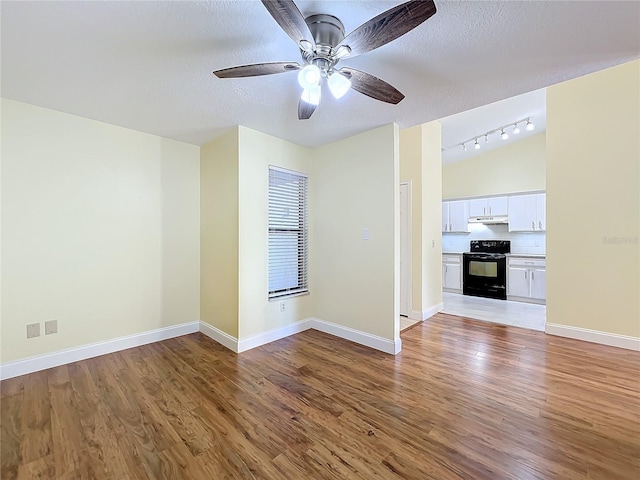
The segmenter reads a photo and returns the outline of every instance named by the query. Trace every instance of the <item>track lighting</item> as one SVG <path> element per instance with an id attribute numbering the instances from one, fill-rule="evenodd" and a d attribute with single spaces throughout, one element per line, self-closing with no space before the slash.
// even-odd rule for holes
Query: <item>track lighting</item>
<path id="1" fill-rule="evenodd" d="M 531 119 L 527 119 L 526 128 L 525 126 L 526 131 L 532 131 L 535 129 L 535 125 L 529 120 Z"/>
<path id="2" fill-rule="evenodd" d="M 448 150 L 452 148 L 462 147 L 463 151 L 468 151 L 467 144 L 473 144 L 474 149 L 476 150 L 480 149 L 482 145 L 480 140 L 484 137 L 484 143 L 487 144 L 491 136 L 498 133 L 502 139 L 505 140 L 509 139 L 509 132 L 512 132 L 515 136 L 521 132 L 519 125 L 524 123 L 525 125 L 524 129 L 528 132 L 534 131 L 535 127 L 531 121 L 531 117 L 527 117 L 493 129 L 481 134 L 477 135 L 458 143 L 442 149 L 444 151 Z M 330 77 L 328 81 L 332 81 Z"/>

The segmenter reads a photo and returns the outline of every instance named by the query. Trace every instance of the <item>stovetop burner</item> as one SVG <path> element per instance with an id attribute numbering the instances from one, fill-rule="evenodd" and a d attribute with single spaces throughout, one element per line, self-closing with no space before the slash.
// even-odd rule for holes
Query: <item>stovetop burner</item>
<path id="1" fill-rule="evenodd" d="M 486 253 L 503 254 L 510 253 L 510 240 L 470 240 L 470 253 Z"/>

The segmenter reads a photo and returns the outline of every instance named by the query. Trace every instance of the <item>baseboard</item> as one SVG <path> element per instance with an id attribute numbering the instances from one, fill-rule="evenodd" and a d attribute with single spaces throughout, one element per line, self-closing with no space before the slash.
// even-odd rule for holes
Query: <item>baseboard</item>
<path id="1" fill-rule="evenodd" d="M 401 339 L 399 338 L 394 341 L 381 337 L 340 325 L 314 318 L 311 322 L 311 328 L 348 340 L 352 341 L 359 344 L 394 355 L 400 352 L 402 347 Z"/>
<path id="2" fill-rule="evenodd" d="M 545 330 L 547 334 L 576 339 L 611 346 L 632 350 L 640 351 L 640 338 L 622 335 L 599 331 L 564 325 L 550 323 L 546 323 Z"/>
<path id="3" fill-rule="evenodd" d="M 422 312 L 420 312 L 412 310 L 409 315 L 408 318 L 412 320 L 421 321 L 422 321 Z"/>
<path id="4" fill-rule="evenodd" d="M 238 353 L 238 339 L 209 324 L 205 322 L 201 321 L 199 325 L 199 331 L 213 340 L 227 348 L 233 352 Z"/>
<path id="5" fill-rule="evenodd" d="M 201 322 L 195 321 L 178 325 L 166 327 L 105 341 L 59 351 L 48 354 L 15 361 L 0 366 L 0 380 L 6 379 L 55 367 L 66 364 L 123 350 L 184 335 L 197 332 Z"/>
<path id="6" fill-rule="evenodd" d="M 394 341 L 354 329 L 315 318 L 308 318 L 301 321 L 268 331 L 240 341 L 236 338 L 205 322 L 198 321 L 167 327 L 65 350 L 8 363 L 0 366 L 0 380 L 6 379 L 82 360 L 176 337 L 200 331 L 207 336 L 235 353 L 243 352 L 251 349 L 312 328 L 393 355 L 401 352 L 402 344 L 400 337 Z"/>
<path id="7" fill-rule="evenodd" d="M 243 352 L 262 345 L 290 336 L 308 329 L 312 327 L 312 319 L 304 319 L 304 320 L 265 332 L 259 334 L 239 341 L 237 353 Z"/>
<path id="8" fill-rule="evenodd" d="M 433 306 L 422 312 L 422 316 L 421 320 L 423 321 L 426 320 L 444 309 L 444 303 L 442 302 Z"/>

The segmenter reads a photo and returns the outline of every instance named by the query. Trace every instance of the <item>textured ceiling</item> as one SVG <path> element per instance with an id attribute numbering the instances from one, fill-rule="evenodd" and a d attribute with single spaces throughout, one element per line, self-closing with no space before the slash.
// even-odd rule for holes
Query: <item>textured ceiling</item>
<path id="1" fill-rule="evenodd" d="M 327 94 L 311 120 L 297 121 L 298 89 L 295 73 L 244 79 L 217 79 L 212 70 L 248 63 L 299 60 L 299 50 L 258 1 L 215 0 L 206 2 L 97 1 L 93 2 L 1 2 L 2 73 L 1 96 L 195 144 L 205 143 L 237 123 L 302 145 L 317 146 L 390 122 L 397 122 L 402 128 L 438 119 L 640 57 L 640 2 L 435 1 L 439 12 L 425 23 L 395 42 L 342 63 L 371 73 L 394 85 L 407 96 L 398 106 L 389 105 L 351 91 L 338 102 Z M 348 32 L 400 1 L 301 1 L 297 3 L 303 14 L 328 13 L 340 17 Z"/>

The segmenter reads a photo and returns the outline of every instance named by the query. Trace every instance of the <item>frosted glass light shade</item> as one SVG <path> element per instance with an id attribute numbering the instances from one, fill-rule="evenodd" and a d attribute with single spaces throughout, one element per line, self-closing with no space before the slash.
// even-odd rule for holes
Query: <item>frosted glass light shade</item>
<path id="1" fill-rule="evenodd" d="M 351 87 L 351 81 L 344 76 L 338 73 L 339 72 L 334 72 L 327 80 L 328 85 L 331 92 L 336 99 L 342 98 L 348 91 Z"/>
<path id="2" fill-rule="evenodd" d="M 298 76 L 298 81 L 301 87 L 305 89 L 305 90 L 310 89 L 319 85 L 321 80 L 321 71 L 317 66 L 313 65 L 307 65 L 299 71 Z"/>
<path id="3" fill-rule="evenodd" d="M 533 131 L 535 129 L 535 125 L 529 121 L 528 121 L 525 128 L 528 131 Z"/>
<path id="4" fill-rule="evenodd" d="M 312 105 L 318 105 L 320 101 L 321 93 L 321 89 L 319 85 L 308 89 L 304 89 L 301 96 L 302 101 Z"/>

